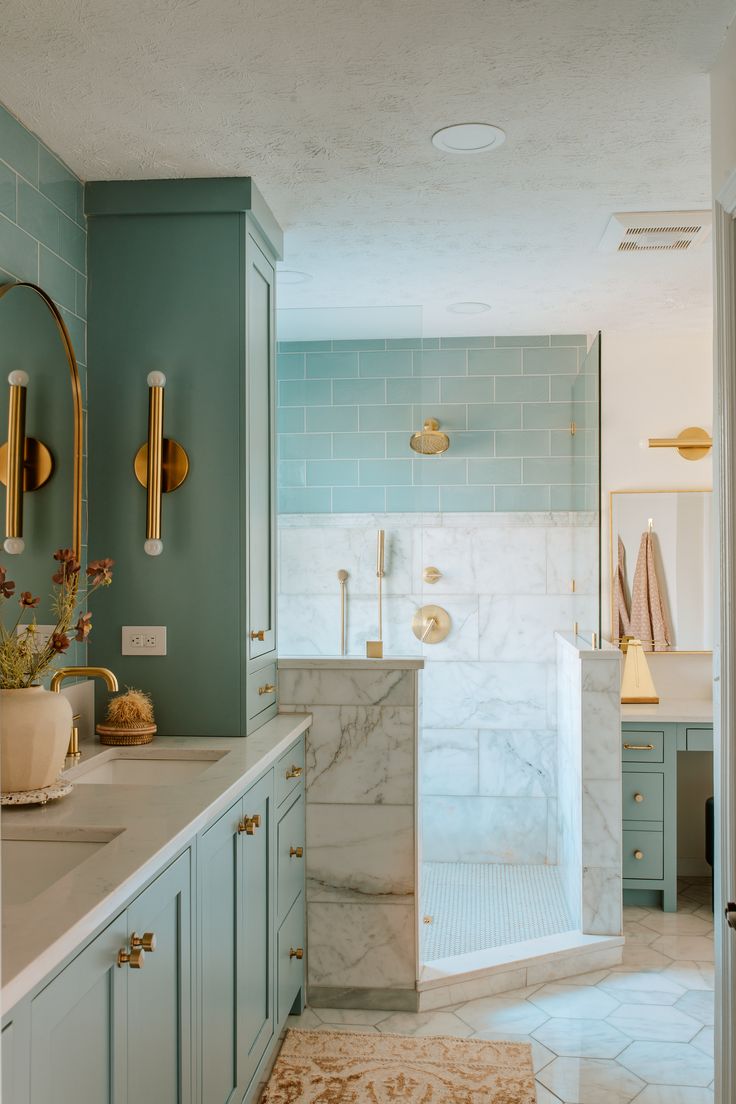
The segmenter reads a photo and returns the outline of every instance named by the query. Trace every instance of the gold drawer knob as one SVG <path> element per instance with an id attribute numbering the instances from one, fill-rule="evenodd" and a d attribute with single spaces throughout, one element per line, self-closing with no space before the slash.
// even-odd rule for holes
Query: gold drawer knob
<path id="1" fill-rule="evenodd" d="M 634 801 L 637 803 L 643 803 L 645 799 L 643 794 L 639 793 L 641 792 L 636 792 L 634 795 Z"/>
<path id="2" fill-rule="evenodd" d="M 139 947 L 129 951 L 123 948 L 118 952 L 117 961 L 117 965 L 119 968 L 126 964 L 133 969 L 139 969 L 143 968 L 145 961 L 145 953 L 143 949 Z"/>
<path id="3" fill-rule="evenodd" d="M 303 947 L 302 949 L 301 947 L 296 949 L 290 948 L 289 955 L 290 959 L 295 959 L 302 960 L 304 955 Z"/>
<path id="4" fill-rule="evenodd" d="M 288 780 L 301 777 L 303 773 L 303 766 L 293 765 L 287 770 L 285 778 Z"/>
<path id="5" fill-rule="evenodd" d="M 249 635 L 251 640 L 265 641 L 265 630 L 261 629 L 262 630 L 252 630 Z"/>
<path id="6" fill-rule="evenodd" d="M 633 852 L 633 854 L 635 859 L 639 861 L 643 859 L 644 857 L 644 852 L 638 849 Z"/>
<path id="7" fill-rule="evenodd" d="M 300 846 L 296 847 L 291 846 L 289 854 L 290 858 L 294 858 L 295 857 L 300 859 L 303 857 L 304 851 L 303 847 Z"/>
<path id="8" fill-rule="evenodd" d="M 247 816 L 239 822 L 238 831 L 240 834 L 244 833 L 250 836 L 254 835 L 256 829 L 261 826 L 261 817 L 258 813 L 250 817 Z"/>
<path id="9" fill-rule="evenodd" d="M 258 694 L 261 695 L 274 693 L 277 687 L 273 684 L 268 683 L 258 688 Z"/>
<path id="10" fill-rule="evenodd" d="M 136 948 L 141 948 L 145 951 L 151 953 L 155 952 L 157 943 L 155 933 L 151 932 L 147 932 L 140 936 L 133 932 L 131 936 L 131 947 Z"/>

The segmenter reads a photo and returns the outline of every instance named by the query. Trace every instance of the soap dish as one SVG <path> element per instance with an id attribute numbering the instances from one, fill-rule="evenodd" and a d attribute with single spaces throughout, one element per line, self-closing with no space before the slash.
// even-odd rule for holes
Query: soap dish
<path id="1" fill-rule="evenodd" d="M 33 790 L 0 793 L 0 806 L 45 805 L 48 801 L 58 799 L 65 796 L 71 792 L 73 788 L 71 783 L 63 779 L 59 779 L 47 787 Z"/>
<path id="2" fill-rule="evenodd" d="M 103 745 L 114 746 L 138 746 L 151 743 L 157 730 L 157 724 L 150 724 L 135 726 L 124 726 L 101 723 L 96 726 L 96 731 Z"/>

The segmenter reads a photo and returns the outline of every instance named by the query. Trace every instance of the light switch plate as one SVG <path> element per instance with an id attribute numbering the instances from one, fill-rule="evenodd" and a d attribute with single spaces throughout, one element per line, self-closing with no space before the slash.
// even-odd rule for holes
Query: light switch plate
<path id="1" fill-rule="evenodd" d="M 167 653 L 166 626 L 122 626 L 122 655 L 155 656 L 165 656 Z"/>

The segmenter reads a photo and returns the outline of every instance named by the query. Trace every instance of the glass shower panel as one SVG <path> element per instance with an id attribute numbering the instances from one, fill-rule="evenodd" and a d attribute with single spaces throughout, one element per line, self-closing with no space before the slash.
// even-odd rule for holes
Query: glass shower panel
<path id="1" fill-rule="evenodd" d="M 574 581 L 575 595 L 575 618 L 581 634 L 589 640 L 594 632 L 600 641 L 601 619 L 600 596 L 601 545 L 600 538 L 600 444 L 601 422 L 600 404 L 601 336 L 598 332 L 581 362 L 572 389 L 572 422 L 575 428 L 572 445 L 573 476 L 575 485 L 574 510 L 571 547 L 572 553 L 571 577 Z"/>

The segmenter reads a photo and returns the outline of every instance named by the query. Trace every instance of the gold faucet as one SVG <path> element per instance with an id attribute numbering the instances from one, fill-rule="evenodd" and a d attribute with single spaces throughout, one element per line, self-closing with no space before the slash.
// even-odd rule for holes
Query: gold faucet
<path id="1" fill-rule="evenodd" d="M 64 679 L 79 677 L 100 678 L 104 680 L 109 691 L 114 692 L 119 688 L 117 679 L 113 672 L 104 667 L 86 666 L 70 666 L 57 669 L 53 675 L 50 684 L 50 690 L 59 694 Z M 67 757 L 78 759 L 81 755 L 79 747 L 79 735 L 77 726 L 73 725 L 71 732 Z"/>

